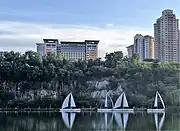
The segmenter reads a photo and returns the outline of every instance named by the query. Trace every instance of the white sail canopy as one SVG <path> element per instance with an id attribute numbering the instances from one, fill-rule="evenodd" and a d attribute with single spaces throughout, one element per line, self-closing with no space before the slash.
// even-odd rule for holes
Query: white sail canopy
<path id="1" fill-rule="evenodd" d="M 123 108 L 125 107 L 129 107 L 129 106 L 125 93 L 123 92 L 119 97 L 116 102 L 114 108 L 122 107 L 121 106 L 122 102 L 123 102 L 123 106 L 122 104 Z"/>
<path id="2" fill-rule="evenodd" d="M 108 107 L 107 99 L 107 95 L 106 93 L 105 103 L 105 107 Z"/>
<path id="3" fill-rule="evenodd" d="M 69 106 L 69 99 L 71 94 L 68 94 L 68 95 L 65 99 L 62 105 L 62 109 L 63 109 Z"/>
<path id="4" fill-rule="evenodd" d="M 161 96 L 157 90 L 155 98 L 154 107 L 158 107 L 158 97 L 159 97 L 164 109 L 165 109 L 165 105 L 163 100 Z"/>
<path id="5" fill-rule="evenodd" d="M 154 107 L 158 107 L 158 96 L 156 91 L 156 93 L 154 105 Z"/>
<path id="6" fill-rule="evenodd" d="M 124 94 L 123 103 L 123 107 L 129 107 L 125 93 Z"/>
<path id="7" fill-rule="evenodd" d="M 165 105 L 163 100 L 160 94 L 159 93 L 158 91 L 157 93 L 158 95 L 162 104 L 164 109 L 165 109 Z"/>
<path id="8" fill-rule="evenodd" d="M 122 98 L 124 93 L 122 93 L 118 98 L 116 101 L 114 108 L 122 107 L 121 106 Z"/>
<path id="9" fill-rule="evenodd" d="M 71 93 L 71 100 L 70 107 L 76 107 L 74 99 Z"/>
<path id="10" fill-rule="evenodd" d="M 112 98 L 109 96 L 111 103 L 112 107 L 114 107 L 114 104 Z"/>
<path id="11" fill-rule="evenodd" d="M 72 95 L 72 93 L 69 93 L 65 99 L 62 105 L 62 109 L 69 107 L 69 102 L 70 104 L 70 109 L 72 107 L 76 107 L 74 99 Z"/>
<path id="12" fill-rule="evenodd" d="M 106 93 L 105 102 L 105 106 L 107 109 L 108 105 L 108 96 L 111 102 L 112 107 L 114 107 L 113 101 L 112 101 L 111 97 L 107 94 Z"/>

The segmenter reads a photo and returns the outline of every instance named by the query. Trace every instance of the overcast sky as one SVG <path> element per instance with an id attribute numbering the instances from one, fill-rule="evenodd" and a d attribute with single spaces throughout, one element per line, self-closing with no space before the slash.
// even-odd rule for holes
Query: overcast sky
<path id="1" fill-rule="evenodd" d="M 99 49 L 99 56 L 103 58 L 105 53 L 117 50 L 121 50 L 126 54 L 126 46 L 133 44 L 133 38 L 136 33 L 140 33 L 144 35 L 153 35 L 153 24 L 157 18 L 161 16 L 161 12 L 166 8 L 173 9 L 175 14 L 176 13 L 178 17 L 180 13 L 180 0 L 153 0 L 149 1 L 141 0 L 17 0 L 7 0 L 1 1 L 0 8 L 0 50 L 11 50 L 23 52 L 29 50 L 36 51 L 36 42 L 42 42 L 42 38 L 57 38 L 61 40 L 68 40 L 83 41 L 86 39 L 91 39 L 100 40 Z"/>

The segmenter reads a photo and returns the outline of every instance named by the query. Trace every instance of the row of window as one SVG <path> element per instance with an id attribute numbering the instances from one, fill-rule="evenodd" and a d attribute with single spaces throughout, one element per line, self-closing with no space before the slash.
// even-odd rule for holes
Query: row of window
<path id="1" fill-rule="evenodd" d="M 81 44 L 61 44 L 61 47 L 75 47 L 73 46 L 81 47 L 85 47 L 85 45 Z"/>
<path id="2" fill-rule="evenodd" d="M 46 44 L 47 47 L 56 47 L 58 45 L 52 44 Z"/>
<path id="3" fill-rule="evenodd" d="M 87 47 L 97 47 L 97 45 L 87 45 Z"/>
<path id="4" fill-rule="evenodd" d="M 80 60 L 85 60 L 85 58 L 83 57 L 76 57 L 78 58 L 72 57 L 73 58 L 67 57 L 61 57 L 69 60 L 77 60 L 82 59 Z"/>

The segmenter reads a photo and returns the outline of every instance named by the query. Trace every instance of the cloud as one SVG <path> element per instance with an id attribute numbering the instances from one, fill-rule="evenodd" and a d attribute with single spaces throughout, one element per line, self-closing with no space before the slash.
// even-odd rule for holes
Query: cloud
<path id="1" fill-rule="evenodd" d="M 60 40 L 79 41 L 83 41 L 87 39 L 100 40 L 99 47 L 99 56 L 103 58 L 105 53 L 114 51 L 121 50 L 126 54 L 127 54 L 126 50 L 126 46 L 131 45 L 133 42 L 133 38 L 135 34 L 140 33 L 144 35 L 152 35 L 152 30 L 148 29 L 133 27 L 116 26 L 112 26 L 106 27 L 108 26 L 103 27 L 82 25 L 69 25 L 51 24 L 29 23 L 21 22 L 7 21 L 4 21 L 0 22 L 0 50 L 12 50 L 22 52 L 26 52 L 24 51 L 31 50 L 36 51 L 36 43 L 42 42 L 43 37 L 44 38 L 55 38 Z"/>
<path id="2" fill-rule="evenodd" d="M 111 24 L 107 24 L 107 27 L 113 27 L 115 25 Z"/>

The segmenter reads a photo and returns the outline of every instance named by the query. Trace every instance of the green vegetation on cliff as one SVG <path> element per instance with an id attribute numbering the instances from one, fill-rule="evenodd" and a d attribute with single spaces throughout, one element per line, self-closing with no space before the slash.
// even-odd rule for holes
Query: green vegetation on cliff
<path id="1" fill-rule="evenodd" d="M 109 83 L 109 87 L 105 90 L 116 90 L 119 85 L 121 86 L 122 90 L 126 92 L 130 106 L 134 106 L 139 107 L 144 106 L 146 107 L 153 103 L 155 91 L 159 91 L 163 97 L 166 105 L 171 106 L 171 105 L 176 106 L 180 105 L 180 63 L 173 62 L 159 63 L 156 61 L 138 63 L 138 57 L 135 56 L 131 59 L 124 57 L 121 51 L 106 54 L 104 62 L 99 58 L 95 60 L 83 61 L 80 60 L 75 62 L 60 59 L 54 56 L 49 56 L 41 58 L 36 52 L 29 51 L 24 54 L 10 52 L 3 57 L 0 57 L 0 105 L 3 106 L 39 106 L 46 107 L 53 106 L 60 107 L 64 98 L 70 90 L 72 91 L 76 101 L 79 106 L 93 106 L 100 102 L 92 96 L 92 92 L 99 89 L 95 87 L 89 88 L 89 81 L 100 81 L 105 78 Z M 113 96 L 113 100 L 117 99 L 117 94 Z"/>

